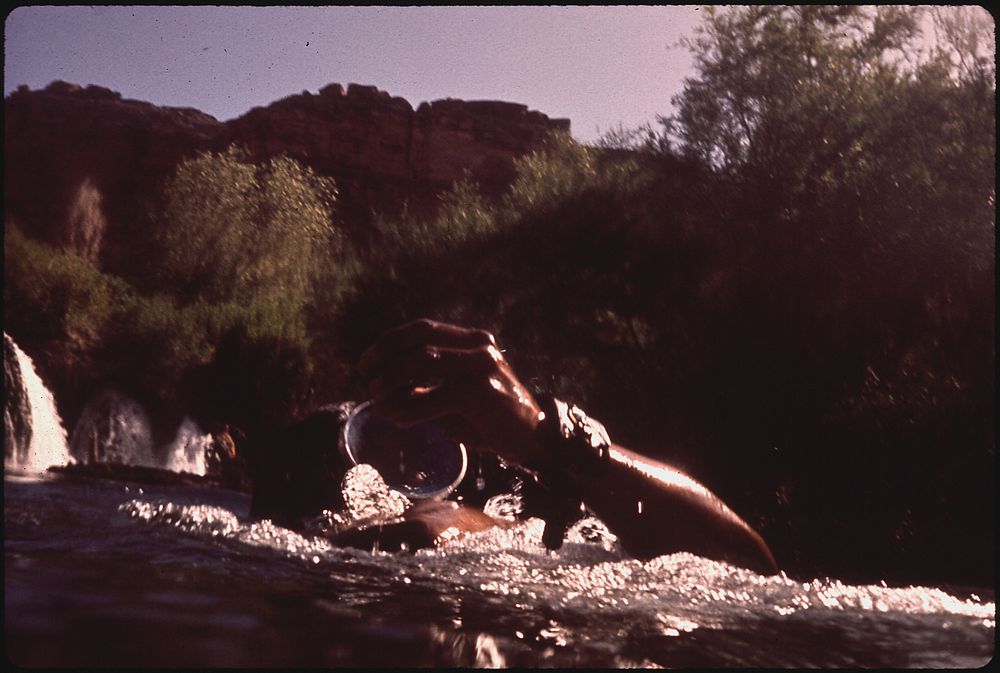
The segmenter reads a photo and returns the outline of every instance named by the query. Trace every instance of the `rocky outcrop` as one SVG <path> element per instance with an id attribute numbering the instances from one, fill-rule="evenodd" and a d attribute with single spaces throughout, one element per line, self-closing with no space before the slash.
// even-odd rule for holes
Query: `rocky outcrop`
<path id="1" fill-rule="evenodd" d="M 429 207 L 433 196 L 468 173 L 489 192 L 498 193 L 512 180 L 512 158 L 538 147 L 547 134 L 555 130 L 569 131 L 569 120 L 553 120 L 520 104 L 495 101 L 465 101 L 450 99 L 421 104 L 416 110 L 405 100 L 371 86 L 330 84 L 314 95 L 308 92 L 286 98 L 264 108 L 255 108 L 242 117 L 226 124 L 219 145 L 237 144 L 247 147 L 255 156 L 263 158 L 284 152 L 337 180 L 345 197 L 384 212 L 397 208 L 404 200 L 417 209 Z"/>
<path id="2" fill-rule="evenodd" d="M 104 241 L 103 258 L 124 259 L 135 246 L 137 236 L 148 228 L 144 226 L 164 179 L 183 157 L 208 146 L 223 128 L 213 117 L 192 109 L 159 107 L 145 102 L 122 99 L 118 93 L 96 86 L 83 87 L 56 81 L 42 91 L 33 92 L 22 86 L 5 99 L 5 219 L 15 221 L 28 233 L 49 242 L 65 245 L 92 259 L 95 255 L 91 245 L 96 236 Z M 77 231 L 74 225 L 87 227 L 90 231 Z"/>
<path id="3" fill-rule="evenodd" d="M 512 159 L 537 147 L 550 131 L 569 130 L 569 120 L 554 120 L 523 105 L 497 101 L 464 101 L 449 99 L 420 104 L 416 110 L 406 101 L 370 86 L 329 84 L 316 94 L 304 91 L 224 123 L 194 109 L 161 107 L 125 98 L 107 88 L 54 82 L 40 92 L 21 87 L 5 99 L 6 216 L 37 237 L 68 246 L 92 257 L 95 240 L 105 242 L 100 258 L 116 267 L 133 250 L 155 208 L 162 183 L 181 159 L 203 149 L 221 149 L 233 143 L 246 147 L 257 160 L 284 153 L 337 180 L 347 219 L 376 211 L 394 213 L 405 200 L 411 209 L 432 208 L 437 194 L 468 171 L 488 192 L 499 193 L 512 179 Z"/>

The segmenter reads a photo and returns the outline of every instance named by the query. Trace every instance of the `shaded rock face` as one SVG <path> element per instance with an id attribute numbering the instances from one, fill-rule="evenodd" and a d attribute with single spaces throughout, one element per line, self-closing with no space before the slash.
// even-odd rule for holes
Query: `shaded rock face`
<path id="1" fill-rule="evenodd" d="M 513 178 L 512 159 L 538 147 L 550 130 L 569 130 L 569 120 L 554 120 L 523 105 L 505 102 L 444 100 L 421 104 L 415 111 L 407 101 L 370 86 L 330 84 L 314 94 L 305 91 L 224 123 L 194 109 L 160 107 L 141 101 L 128 100 L 103 87 L 54 82 L 39 92 L 22 87 L 5 98 L 5 215 L 35 237 L 69 247 L 92 259 L 98 242 L 101 261 L 114 269 L 126 265 L 159 205 L 159 191 L 179 161 L 204 149 L 220 150 L 233 143 L 246 147 L 257 161 L 285 153 L 338 182 L 342 199 L 341 218 L 352 220 L 374 211 L 395 215 L 405 200 L 413 211 L 433 208 L 436 195 L 468 171 L 489 192 L 500 193 Z"/>
<path id="2" fill-rule="evenodd" d="M 66 246 L 93 260 L 98 255 L 92 244 L 99 228 L 103 242 L 102 259 L 117 267 L 126 258 L 142 232 L 146 231 L 151 208 L 164 180 L 182 158 L 208 146 L 221 130 L 219 121 L 193 109 L 161 108 L 145 102 L 124 100 L 115 92 L 94 86 L 84 88 L 57 81 L 42 91 L 32 92 L 22 87 L 5 99 L 5 220 L 17 222 L 25 232 L 48 242 Z M 75 230 L 82 225 L 87 231 Z"/>
<path id="3" fill-rule="evenodd" d="M 537 147 L 551 130 L 569 130 L 569 120 L 553 120 L 520 104 L 489 101 L 464 101 L 449 99 L 421 104 L 415 112 L 407 101 L 371 86 L 331 84 L 321 89 L 317 96 L 307 92 L 283 99 L 265 108 L 257 108 L 225 125 L 222 144 L 240 143 L 261 157 L 285 152 L 299 158 L 323 174 L 390 182 L 414 183 L 442 187 L 462 177 L 466 169 L 487 183 L 503 177 L 489 167 L 509 163 L 512 158 Z"/>

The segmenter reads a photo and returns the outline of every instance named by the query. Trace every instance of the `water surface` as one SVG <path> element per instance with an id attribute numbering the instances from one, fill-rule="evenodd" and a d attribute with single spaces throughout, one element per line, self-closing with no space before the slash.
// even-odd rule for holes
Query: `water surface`
<path id="1" fill-rule="evenodd" d="M 687 554 L 663 556 L 644 563 L 622 557 L 611 534 L 594 518 L 575 525 L 561 551 L 547 552 L 541 542 L 541 522 L 534 519 L 506 531 L 494 530 L 445 542 L 439 549 L 407 554 L 332 548 L 321 536 L 300 535 L 266 522 L 247 521 L 248 495 L 208 486 L 153 485 L 48 474 L 5 477 L 5 604 L 7 653 L 15 664 L 49 666 L 504 666 L 975 667 L 985 665 L 994 652 L 995 606 L 992 592 L 919 587 L 853 586 L 829 578 L 806 581 L 781 575 L 770 578 Z M 493 501 L 494 513 L 502 513 L 509 501 Z"/>

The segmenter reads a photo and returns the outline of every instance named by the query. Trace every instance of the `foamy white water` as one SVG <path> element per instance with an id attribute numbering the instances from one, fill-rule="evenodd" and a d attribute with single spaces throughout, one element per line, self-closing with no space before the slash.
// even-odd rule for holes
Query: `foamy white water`
<path id="1" fill-rule="evenodd" d="M 204 432 L 198 424 L 191 418 L 185 417 L 178 429 L 175 439 L 165 450 L 164 467 L 169 470 L 176 472 L 185 472 L 200 475 L 206 475 L 206 451 L 211 445 L 213 440 L 211 434 Z"/>
<path id="2" fill-rule="evenodd" d="M 21 350 L 13 340 L 5 334 L 5 338 L 12 348 L 20 371 L 20 384 L 27 402 L 30 421 L 31 433 L 27 448 L 17 445 L 21 438 L 15 437 L 7 438 L 15 443 L 15 448 L 11 455 L 5 455 L 5 470 L 29 474 L 44 472 L 49 466 L 64 465 L 72 461 L 67 444 L 67 434 L 57 410 L 53 396 L 38 376 L 31 358 Z M 5 408 L 5 416 L 17 411 Z M 10 427 L 10 423 L 5 423 L 5 427 Z"/>
<path id="3" fill-rule="evenodd" d="M 90 400 L 81 414 L 74 428 L 70 442 L 71 454 L 78 459 L 86 461 L 95 444 L 100 462 L 151 467 L 160 467 L 153 454 L 153 444 L 150 421 L 144 408 L 136 401 L 112 389 L 106 389 Z"/>
<path id="4" fill-rule="evenodd" d="M 623 557 L 612 535 L 600 521 L 589 517 L 572 527 L 561 550 L 548 552 L 541 541 L 542 521 L 533 518 L 509 529 L 493 529 L 453 539 L 413 554 L 385 553 L 333 547 L 324 536 L 296 533 L 267 521 L 247 522 L 225 507 L 177 503 L 159 498 L 126 500 L 118 509 L 139 525 L 166 528 L 238 551 L 269 554 L 291 561 L 341 587 L 339 599 L 345 607 L 367 606 L 376 598 L 394 606 L 412 593 L 424 601 L 432 594 L 453 617 L 432 627 L 483 630 L 473 666 L 511 666 L 510 659 L 530 644 L 538 654 L 535 664 L 580 665 L 607 655 L 616 667 L 656 667 L 659 660 L 738 666 L 864 666 L 951 667 L 981 666 L 989 659 L 995 623 L 995 603 L 974 596 L 963 600 L 935 587 L 892 588 L 884 584 L 850 585 L 829 577 L 804 581 L 781 574 L 770 577 L 682 552 L 643 561 Z M 336 524 L 356 519 L 353 510 L 332 518 Z M 378 483 L 359 473 L 349 486 Z M 635 655 L 647 648 L 652 659 Z M 380 498 L 374 492 L 366 505 Z"/>
<path id="5" fill-rule="evenodd" d="M 329 667 L 349 666 L 544 667 L 970 668 L 985 665 L 994 654 L 995 606 L 991 588 L 889 587 L 882 583 L 848 584 L 832 578 L 768 577 L 682 552 L 645 561 L 625 558 L 611 532 L 591 517 L 572 527 L 558 552 L 544 549 L 539 519 L 449 539 L 433 549 L 401 554 L 333 546 L 327 535 L 372 514 L 394 512 L 399 504 L 374 470 L 360 466 L 342 486 L 353 506 L 324 514 L 322 525 L 300 533 L 248 517 L 250 496 L 226 489 L 92 480 L 8 476 L 5 485 L 5 532 L 8 641 L 33 662 L 72 667 L 82 661 L 96 665 L 188 667 L 222 666 Z M 491 501 L 490 511 L 518 511 L 514 496 Z M 105 638 L 108 627 L 129 637 Z"/>

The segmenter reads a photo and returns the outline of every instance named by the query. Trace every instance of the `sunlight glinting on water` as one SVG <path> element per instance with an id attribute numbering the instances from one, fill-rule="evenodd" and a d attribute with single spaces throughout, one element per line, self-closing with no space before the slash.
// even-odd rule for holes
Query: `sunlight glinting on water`
<path id="1" fill-rule="evenodd" d="M 401 493 L 388 487 L 376 469 L 369 464 L 360 464 L 347 471 L 342 480 L 341 490 L 347 510 L 352 519 L 357 520 L 375 516 L 397 516 L 402 514 L 411 504 L 408 498 Z"/>
<path id="2" fill-rule="evenodd" d="M 769 577 L 683 552 L 644 561 L 622 558 L 613 537 L 599 520 L 588 518 L 577 523 L 568 533 L 566 542 L 558 552 L 548 552 L 540 541 L 544 522 L 533 518 L 514 526 L 451 537 L 436 548 L 409 554 L 374 553 L 333 547 L 323 536 L 304 536 L 266 521 L 246 523 L 224 508 L 133 499 L 119 509 L 144 524 L 172 527 L 195 537 L 217 539 L 227 544 L 268 549 L 311 566 L 348 559 L 384 566 L 387 562 L 398 569 L 397 582 L 444 582 L 515 601 L 515 608 L 530 611 L 546 608 L 598 609 L 606 616 L 617 611 L 646 613 L 663 635 L 676 636 L 702 628 L 725 629 L 733 620 L 765 615 L 788 617 L 800 612 L 925 615 L 941 614 L 977 618 L 985 628 L 995 627 L 995 604 L 971 599 L 963 601 L 939 589 L 922 587 L 851 586 L 834 579 L 817 579 L 802 583 L 783 574 Z M 380 489 L 368 470 L 363 469 L 346 483 L 353 489 L 369 484 L 377 491 L 356 502 L 355 517 L 329 515 L 331 523 L 341 526 L 368 515 L 378 503 L 394 509 L 400 504 Z M 549 631 L 553 639 L 566 639 L 557 629 Z"/>

